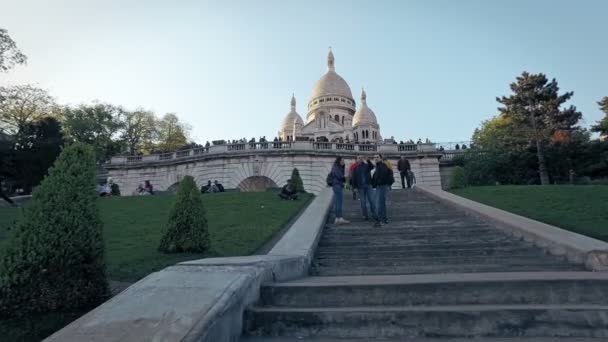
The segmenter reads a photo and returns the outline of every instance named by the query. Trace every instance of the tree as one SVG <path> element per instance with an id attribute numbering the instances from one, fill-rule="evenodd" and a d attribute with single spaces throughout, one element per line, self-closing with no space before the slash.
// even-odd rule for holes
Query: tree
<path id="1" fill-rule="evenodd" d="M 57 115 L 55 102 L 47 91 L 30 85 L 17 85 L 19 86 L 0 87 L 0 117 L 0 129 L 10 134 L 18 134 L 23 127 L 28 123 L 32 122 L 44 117 Z"/>
<path id="2" fill-rule="evenodd" d="M 297 168 L 294 168 L 292 172 L 291 179 L 292 182 L 295 187 L 297 192 L 304 193 L 305 191 L 301 177 Z"/>
<path id="3" fill-rule="evenodd" d="M 180 122 L 179 118 L 173 113 L 168 113 L 157 123 L 158 137 L 157 150 L 161 152 L 169 152 L 174 151 L 188 143 L 187 138 L 189 127 L 184 123 Z"/>
<path id="4" fill-rule="evenodd" d="M 159 250 L 166 253 L 186 252 L 201 253 L 206 252 L 210 246 L 207 220 L 201 194 L 194 180 L 191 176 L 185 176 L 180 183 L 176 198 L 170 212 L 165 233 L 160 243 Z"/>
<path id="5" fill-rule="evenodd" d="M 549 178 L 544 151 L 545 143 L 556 130 L 569 130 L 578 123 L 582 115 L 573 105 L 564 109 L 560 107 L 572 97 L 573 92 L 567 92 L 560 95 L 558 84 L 554 78 L 550 83 L 544 74 L 530 74 L 524 71 L 510 87 L 513 93 L 509 96 L 497 97 L 497 101 L 503 105 L 499 110 L 501 114 L 509 118 L 521 126 L 529 128 L 530 138 L 535 142 L 538 162 L 538 170 L 542 185 L 549 185 Z"/>
<path id="6" fill-rule="evenodd" d="M 603 99 L 597 103 L 600 107 L 601 111 L 605 114 L 604 118 L 597 122 L 597 124 L 591 127 L 591 131 L 595 132 L 599 132 L 601 137 L 605 139 L 606 136 L 608 136 L 608 96 L 601 98 Z"/>
<path id="7" fill-rule="evenodd" d="M 35 122 L 27 123 L 15 138 L 13 147 L 12 160 L 14 173 L 10 178 L 27 192 L 29 193 L 33 187 L 38 185 L 42 181 L 48 170 L 51 167 L 61 151 L 64 141 L 60 123 L 55 118 L 47 117 Z"/>
<path id="8" fill-rule="evenodd" d="M 120 129 L 123 127 L 120 119 L 124 112 L 122 108 L 117 106 L 101 103 L 94 103 L 90 105 L 81 105 L 75 108 L 67 107 L 63 108 L 63 125 L 66 136 L 69 140 L 85 143 L 94 147 L 97 161 L 105 161 L 122 150 L 121 142 L 117 140 Z"/>
<path id="9" fill-rule="evenodd" d="M 499 115 L 482 122 L 480 128 L 476 128 L 472 137 L 472 142 L 477 148 L 488 149 L 506 148 L 510 149 L 519 150 L 526 147 L 529 143 L 527 136 L 529 135 L 526 128 L 516 124 L 512 118 L 503 115 Z"/>
<path id="10" fill-rule="evenodd" d="M 95 178 L 95 159 L 93 149 L 83 144 L 77 143 L 65 148 L 42 183 L 36 190 L 30 203 L 26 208 L 23 217 L 17 224 L 0 262 L 0 317 L 22 316 L 35 313 L 88 309 L 99 304 L 108 297 L 109 291 L 105 269 L 102 230 L 102 225 L 96 205 Z"/>
<path id="11" fill-rule="evenodd" d="M 15 66 L 21 64 L 25 64 L 27 61 L 27 57 L 18 49 L 16 44 L 13 40 L 9 35 L 7 29 L 0 28 L 0 72 L 6 72 Z"/>
<path id="12" fill-rule="evenodd" d="M 125 143 L 129 154 L 133 155 L 144 152 L 150 152 L 153 148 L 153 142 L 157 134 L 156 119 L 153 112 L 152 112 L 140 109 L 133 111 L 125 111 L 122 118 L 123 124 L 121 138 Z"/>

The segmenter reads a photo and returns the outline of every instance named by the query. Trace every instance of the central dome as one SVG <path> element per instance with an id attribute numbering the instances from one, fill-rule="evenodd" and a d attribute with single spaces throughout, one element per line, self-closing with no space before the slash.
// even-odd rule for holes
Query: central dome
<path id="1" fill-rule="evenodd" d="M 343 78 L 335 72 L 334 63 L 334 57 L 330 49 L 328 56 L 328 72 L 320 78 L 316 83 L 312 91 L 311 100 L 313 100 L 320 97 L 333 95 L 345 97 L 349 99 L 353 99 L 351 90 L 349 86 Z"/>

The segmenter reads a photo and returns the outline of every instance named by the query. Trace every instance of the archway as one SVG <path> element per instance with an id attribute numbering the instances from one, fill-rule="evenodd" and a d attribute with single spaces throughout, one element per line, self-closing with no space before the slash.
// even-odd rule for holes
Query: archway
<path id="1" fill-rule="evenodd" d="M 176 182 L 167 188 L 166 192 L 170 194 L 175 194 L 177 191 L 179 187 L 180 182 Z"/>
<path id="2" fill-rule="evenodd" d="M 252 176 L 243 180 L 238 186 L 239 190 L 245 192 L 261 192 L 265 191 L 270 188 L 278 188 L 277 184 L 271 179 L 267 177 L 263 176 Z"/>

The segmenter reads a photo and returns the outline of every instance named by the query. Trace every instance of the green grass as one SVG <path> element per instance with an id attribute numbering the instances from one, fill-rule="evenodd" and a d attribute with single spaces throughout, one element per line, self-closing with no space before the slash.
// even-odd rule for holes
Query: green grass
<path id="1" fill-rule="evenodd" d="M 108 275 L 111 280 L 134 282 L 150 273 L 182 261 L 213 256 L 229 256 L 250 255 L 260 248 L 296 214 L 308 203 L 313 195 L 305 194 L 297 201 L 279 201 L 276 192 L 262 192 L 258 193 L 224 193 L 203 195 L 203 201 L 207 212 L 212 248 L 208 254 L 163 254 L 157 250 L 174 196 L 151 196 L 100 198 L 98 202 L 101 216 L 104 223 L 104 234 Z M 79 317 L 83 312 L 53 313 L 23 318 L 0 321 L 0 340 L 15 341 L 39 341 Z M 23 209 L 7 208 L 0 208 L 0 252 L 9 242 L 10 228 L 22 213 Z"/>
<path id="2" fill-rule="evenodd" d="M 106 258 L 109 278 L 113 280 L 133 282 L 150 273 L 181 261 L 212 256 L 236 256 L 252 254 L 258 249 L 290 220 L 310 199 L 312 195 L 304 195 L 299 201 L 280 201 L 275 192 L 224 193 L 203 195 L 203 199 L 208 218 L 212 250 L 206 254 L 163 254 L 157 250 L 174 196 L 145 196 L 100 198 L 98 202 L 101 216 L 104 223 L 104 235 L 106 250 Z M 0 248 L 7 243 L 8 231 L 23 210 L 11 208 L 0 208 Z"/>
<path id="3" fill-rule="evenodd" d="M 472 200 L 553 225 L 575 232 L 602 240 L 608 241 L 608 186 L 601 185 L 591 186 L 551 185 L 553 186 L 500 186 L 474 187 L 452 190 L 453 193 Z"/>

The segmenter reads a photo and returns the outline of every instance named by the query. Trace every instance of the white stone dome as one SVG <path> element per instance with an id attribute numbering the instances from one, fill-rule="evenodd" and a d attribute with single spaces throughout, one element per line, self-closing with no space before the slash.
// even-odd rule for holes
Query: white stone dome
<path id="1" fill-rule="evenodd" d="M 292 95 L 291 104 L 291 111 L 288 113 L 286 115 L 282 121 L 280 127 L 280 131 L 285 132 L 291 132 L 293 129 L 294 123 L 301 128 L 304 124 L 303 120 L 296 110 L 296 103 L 295 96 Z"/>
<path id="2" fill-rule="evenodd" d="M 370 125 L 377 126 L 377 121 L 375 113 L 367 106 L 366 99 L 366 94 L 364 90 L 362 90 L 361 101 L 360 107 L 355 113 L 353 117 L 353 121 L 352 123 L 353 127 L 363 126 Z"/>
<path id="3" fill-rule="evenodd" d="M 312 92 L 311 99 L 312 100 L 320 97 L 333 95 L 345 97 L 349 99 L 353 99 L 351 89 L 345 80 L 335 72 L 334 61 L 334 57 L 331 49 L 328 55 L 328 70 L 315 84 Z"/>

